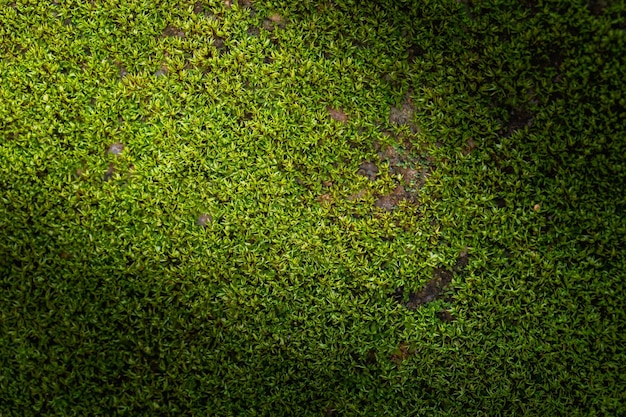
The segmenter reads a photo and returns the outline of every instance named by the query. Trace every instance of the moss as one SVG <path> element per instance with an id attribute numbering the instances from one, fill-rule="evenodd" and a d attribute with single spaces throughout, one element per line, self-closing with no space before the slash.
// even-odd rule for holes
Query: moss
<path id="1" fill-rule="evenodd" d="M 618 2 L 391 2 L 195 2 L 160 2 L 154 5 L 132 0 L 125 2 L 52 3 L 16 1 L 2 7 L 0 14 L 0 319 L 0 414 L 49 415 L 399 415 L 403 414 L 616 415 L 624 414 L 624 300 L 626 183 L 624 106 L 624 6 Z"/>

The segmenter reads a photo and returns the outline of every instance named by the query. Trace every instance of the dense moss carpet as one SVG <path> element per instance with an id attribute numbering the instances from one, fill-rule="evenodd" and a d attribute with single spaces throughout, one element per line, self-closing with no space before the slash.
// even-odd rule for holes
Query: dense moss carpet
<path id="1" fill-rule="evenodd" d="M 0 0 L 0 416 L 288 415 L 301 416 L 626 416 L 626 121 L 626 6 L 624 1 L 509 0 L 351 1 L 52 1 Z"/>

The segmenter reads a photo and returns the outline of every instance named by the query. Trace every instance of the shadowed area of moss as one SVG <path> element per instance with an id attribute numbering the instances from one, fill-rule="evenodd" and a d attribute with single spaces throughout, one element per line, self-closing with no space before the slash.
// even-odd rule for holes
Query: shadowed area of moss
<path id="1" fill-rule="evenodd" d="M 557 415 L 619 415 L 625 413 L 625 353 L 626 119 L 623 76 L 626 72 L 626 7 L 623 2 L 505 1 L 291 2 L 250 1 L 110 2 L 1 2 L 0 11 L 0 415 Z"/>

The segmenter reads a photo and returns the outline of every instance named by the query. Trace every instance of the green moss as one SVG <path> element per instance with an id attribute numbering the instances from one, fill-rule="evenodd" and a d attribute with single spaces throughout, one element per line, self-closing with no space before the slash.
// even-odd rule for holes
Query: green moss
<path id="1" fill-rule="evenodd" d="M 625 7 L 619 2 L 410 2 L 293 2 L 158 2 L 130 2 L 4 2 L 0 15 L 0 415 L 415 415 L 619 415 L 625 413 L 624 287 L 626 224 L 626 155 L 624 86 Z"/>

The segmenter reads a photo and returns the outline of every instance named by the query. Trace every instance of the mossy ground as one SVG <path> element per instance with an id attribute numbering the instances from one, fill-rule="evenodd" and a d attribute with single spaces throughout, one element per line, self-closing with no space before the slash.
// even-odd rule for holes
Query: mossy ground
<path id="1" fill-rule="evenodd" d="M 531 415 L 626 415 L 625 283 L 626 139 L 624 80 L 626 69 L 626 7 L 623 1 L 455 1 L 304 2 L 42 1 L 1 1 L 0 14 L 0 415 L 7 415 Z"/>

